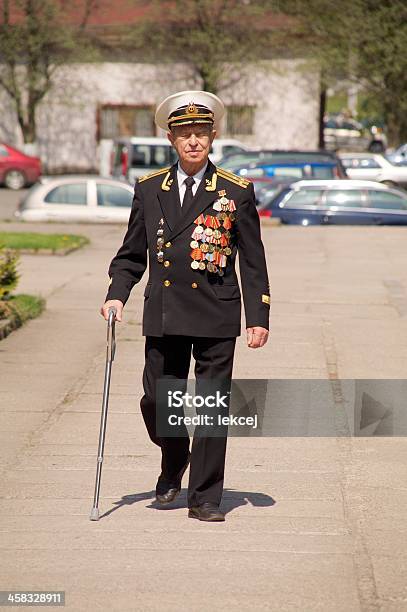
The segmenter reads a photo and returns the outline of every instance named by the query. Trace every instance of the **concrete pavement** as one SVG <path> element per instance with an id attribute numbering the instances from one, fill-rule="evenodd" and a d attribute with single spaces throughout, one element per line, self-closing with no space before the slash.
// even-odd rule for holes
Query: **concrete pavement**
<path id="1" fill-rule="evenodd" d="M 142 294 L 146 278 L 134 289 L 123 324 L 118 325 L 118 351 L 114 366 L 101 499 L 104 516 L 97 524 L 87 520 L 92 504 L 105 351 L 105 323 L 97 313 L 106 288 L 106 267 L 122 238 L 123 226 L 66 226 L 61 231 L 89 234 L 91 245 L 66 257 L 23 256 L 19 291 L 41 294 L 47 299 L 47 311 L 0 343 L 0 400 L 2 475 L 0 487 L 1 541 L 1 589 L 65 590 L 68 610 L 210 610 L 347 611 L 407 611 L 407 555 L 406 520 L 407 444 L 404 438 L 235 438 L 229 439 L 223 508 L 228 512 L 225 524 L 205 524 L 187 518 L 185 489 L 172 508 L 158 509 L 152 501 L 160 454 L 148 440 L 139 410 L 144 343 L 141 333 Z M 404 228 L 264 227 L 263 236 L 269 261 L 272 290 L 272 331 L 269 344 L 261 350 L 251 351 L 239 338 L 234 378 L 330 378 L 337 393 L 340 378 L 405 378 L 407 367 L 407 257 Z M 35 227 L 52 233 L 60 230 L 55 224 Z M 3 224 L 4 229 L 13 229 L 15 224 Z M 21 231 L 33 226 L 17 225 Z"/>

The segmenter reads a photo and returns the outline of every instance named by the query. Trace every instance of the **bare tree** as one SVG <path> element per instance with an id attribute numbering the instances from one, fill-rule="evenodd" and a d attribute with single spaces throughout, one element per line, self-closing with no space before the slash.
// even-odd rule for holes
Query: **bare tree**
<path id="1" fill-rule="evenodd" d="M 97 6 L 97 0 L 84 0 L 81 4 L 81 12 L 76 19 L 77 23 L 71 23 L 67 18 L 69 3 L 65 0 L 58 2 L 53 0 L 0 0 L 0 87 L 7 92 L 13 102 L 19 124 L 22 131 L 24 142 L 31 143 L 36 141 L 36 112 L 39 104 L 52 87 L 54 75 L 61 66 L 76 59 L 95 57 L 95 48 L 86 30 L 86 25 L 92 12 Z"/>
<path id="2" fill-rule="evenodd" d="M 203 89 L 216 93 L 220 86 L 226 87 L 239 78 L 240 72 L 236 68 L 248 65 L 250 62 L 273 58 L 273 19 L 270 11 L 272 2 L 265 0 L 201 0 L 197 2 L 189 0 L 176 0 L 166 3 L 156 0 L 152 0 L 142 18 L 139 22 L 130 26 L 125 40 L 129 46 L 139 50 L 145 59 L 162 62 L 182 61 L 190 64 L 201 80 Z M 232 64 L 235 70 L 226 75 L 224 71 L 225 63 Z M 133 0 L 133 3 L 145 6 L 145 2 Z"/>

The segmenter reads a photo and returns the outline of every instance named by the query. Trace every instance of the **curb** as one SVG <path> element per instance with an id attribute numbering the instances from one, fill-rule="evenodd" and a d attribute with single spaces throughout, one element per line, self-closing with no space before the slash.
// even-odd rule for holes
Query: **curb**
<path id="1" fill-rule="evenodd" d="M 21 319 L 20 321 L 17 317 L 13 319 L 8 319 L 0 320 L 0 341 L 7 337 L 11 332 L 19 328 L 22 324 Z"/>
<path id="2" fill-rule="evenodd" d="M 15 249 L 18 253 L 26 255 L 53 255 L 64 256 L 83 247 L 84 245 L 75 247 L 68 247 L 64 249 L 60 249 L 56 250 L 43 248 L 45 249 Z"/>
<path id="3" fill-rule="evenodd" d="M 30 310 L 25 311 L 18 308 L 9 310 L 7 318 L 0 319 L 0 341 L 4 339 L 12 332 L 23 326 L 25 323 L 38 317 L 43 313 L 46 308 L 46 301 L 41 296 L 27 296 L 34 298 L 37 302 L 37 310 Z M 21 294 L 22 297 L 25 294 Z"/>

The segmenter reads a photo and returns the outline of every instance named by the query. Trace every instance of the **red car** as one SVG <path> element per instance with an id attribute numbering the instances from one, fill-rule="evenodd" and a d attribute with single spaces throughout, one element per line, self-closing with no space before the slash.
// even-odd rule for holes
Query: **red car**
<path id="1" fill-rule="evenodd" d="M 30 156 L 4 143 L 0 143 L 0 183 L 11 189 L 17 190 L 36 182 L 41 174 L 41 162 L 39 158 Z"/>

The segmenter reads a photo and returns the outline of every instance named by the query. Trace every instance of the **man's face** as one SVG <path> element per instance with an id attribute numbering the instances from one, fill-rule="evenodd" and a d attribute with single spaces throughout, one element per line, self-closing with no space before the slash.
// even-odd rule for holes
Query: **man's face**
<path id="1" fill-rule="evenodd" d="M 199 124 L 193 124 L 182 126 L 175 126 L 168 134 L 168 138 L 176 150 L 178 154 L 181 165 L 186 166 L 190 164 L 202 166 L 208 158 L 211 145 L 215 137 L 216 132 L 211 125 Z"/>

